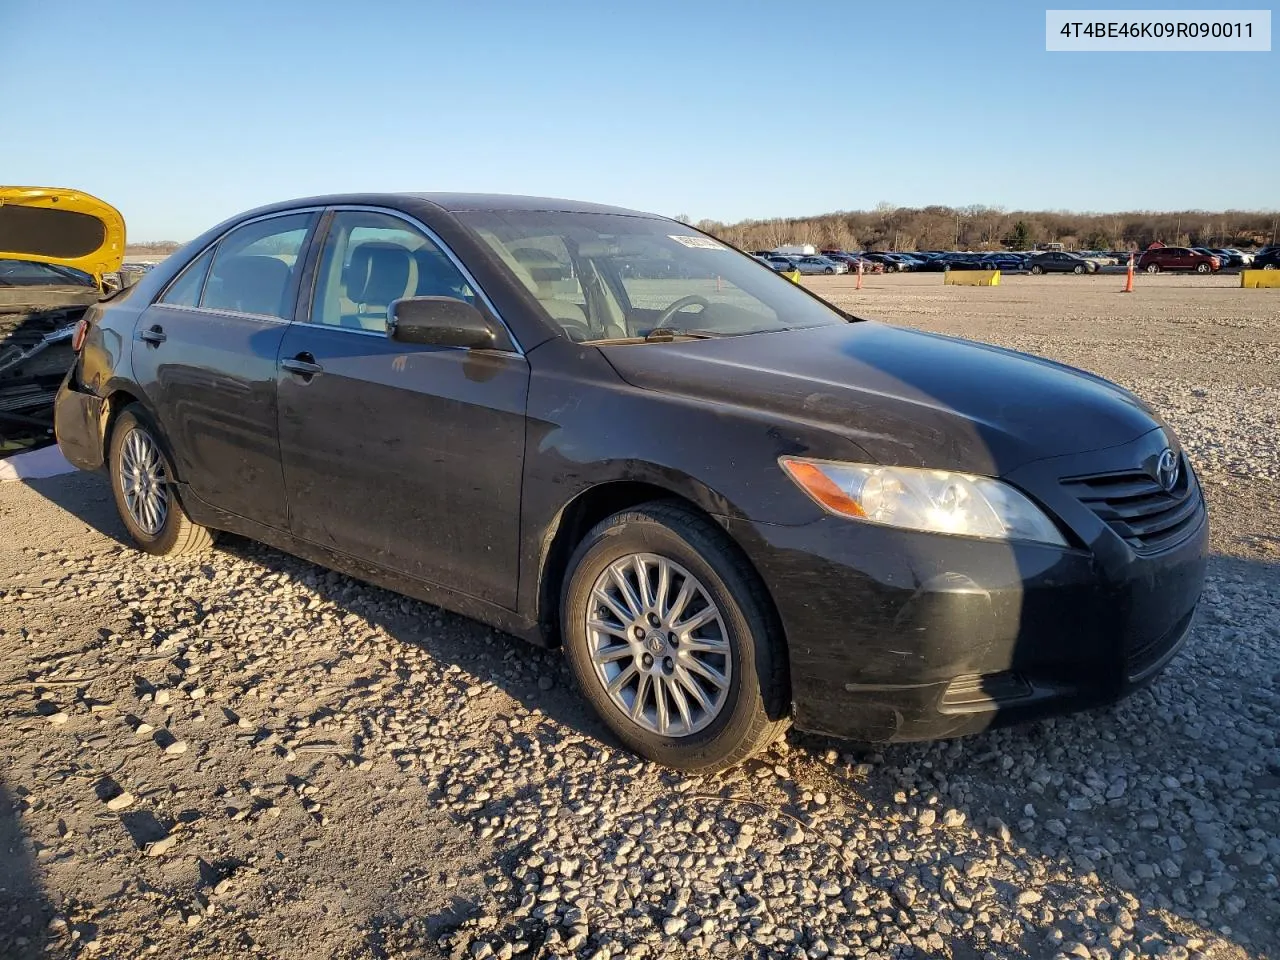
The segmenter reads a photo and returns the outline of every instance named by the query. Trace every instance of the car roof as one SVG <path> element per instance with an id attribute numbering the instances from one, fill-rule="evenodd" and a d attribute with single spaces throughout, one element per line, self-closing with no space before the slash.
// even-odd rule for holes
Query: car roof
<path id="1" fill-rule="evenodd" d="M 438 192 L 382 192 L 378 193 L 354 193 L 314 196 L 273 203 L 251 213 L 273 212 L 296 207 L 339 205 L 364 205 L 402 207 L 408 201 L 425 201 L 451 213 L 485 211 L 563 212 L 609 214 L 656 219 L 668 219 L 656 214 L 608 205 L 555 198 L 518 195 Z"/>

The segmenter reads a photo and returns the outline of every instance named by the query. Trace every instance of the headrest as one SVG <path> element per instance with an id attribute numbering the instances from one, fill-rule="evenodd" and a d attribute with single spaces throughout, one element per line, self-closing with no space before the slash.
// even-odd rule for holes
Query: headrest
<path id="1" fill-rule="evenodd" d="M 461 292 L 464 282 L 458 270 L 443 254 L 428 246 L 424 246 L 413 253 L 417 268 L 417 295 L 446 295 L 455 296 Z"/>
<path id="2" fill-rule="evenodd" d="M 281 317 L 285 291 L 288 284 L 290 270 L 287 264 L 275 257 L 263 255 L 243 255 L 231 257 L 217 263 L 213 277 L 221 283 L 214 297 L 220 305 L 246 312 Z"/>
<path id="3" fill-rule="evenodd" d="M 344 275 L 344 281 L 348 298 L 355 303 L 388 305 L 406 294 L 410 276 L 412 256 L 404 246 L 387 242 L 367 242 L 354 248 Z"/>

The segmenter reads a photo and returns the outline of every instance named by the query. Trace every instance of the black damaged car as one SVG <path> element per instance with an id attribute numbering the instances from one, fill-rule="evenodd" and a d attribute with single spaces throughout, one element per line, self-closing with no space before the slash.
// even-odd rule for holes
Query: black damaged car
<path id="1" fill-rule="evenodd" d="M 217 531 L 233 531 L 546 645 L 563 645 L 582 692 L 620 741 L 643 756 L 684 769 L 722 768 L 764 748 L 788 726 L 879 742 L 948 736 L 1114 700 L 1153 678 L 1186 638 L 1204 578 L 1208 526 L 1200 486 L 1175 434 L 1143 401 L 1102 379 L 1043 359 L 850 317 L 759 263 L 680 222 L 619 208 L 536 198 L 427 194 L 329 196 L 260 208 L 215 227 L 85 319 L 80 353 L 56 400 L 57 436 L 68 458 L 85 470 L 106 466 L 122 520 L 141 549 L 166 556 L 206 548 Z"/>

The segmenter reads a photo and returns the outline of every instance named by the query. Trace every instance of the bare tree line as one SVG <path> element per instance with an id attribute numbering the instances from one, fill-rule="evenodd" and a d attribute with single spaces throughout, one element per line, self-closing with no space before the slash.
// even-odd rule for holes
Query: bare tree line
<path id="1" fill-rule="evenodd" d="M 1007 211 L 1002 208 L 977 205 L 961 207 L 934 206 L 911 208 L 882 203 L 873 210 L 836 212 L 816 216 L 743 221 L 729 224 L 710 220 L 701 220 L 694 225 L 744 250 L 771 249 L 783 244 L 809 243 L 821 248 L 852 250 L 979 250 L 1028 248 L 1041 242 L 1060 242 L 1070 249 L 1143 249 L 1155 240 L 1170 245 L 1250 248 L 1278 242 L 1280 215 L 1275 212 L 1225 211 L 1078 213 L 1067 211 Z"/>
<path id="2" fill-rule="evenodd" d="M 154 256 L 166 256 L 171 254 L 179 248 L 182 244 L 176 241 L 158 241 L 154 242 L 132 243 L 126 244 L 126 255 L 133 256 L 149 255 Z"/>

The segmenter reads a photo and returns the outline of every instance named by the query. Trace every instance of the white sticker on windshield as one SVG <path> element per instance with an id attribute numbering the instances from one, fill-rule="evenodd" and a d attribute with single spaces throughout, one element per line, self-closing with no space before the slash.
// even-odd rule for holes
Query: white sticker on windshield
<path id="1" fill-rule="evenodd" d="M 722 250 L 727 249 L 724 245 L 709 237 L 694 235 L 669 235 L 669 238 L 689 248 L 701 249 Z"/>

